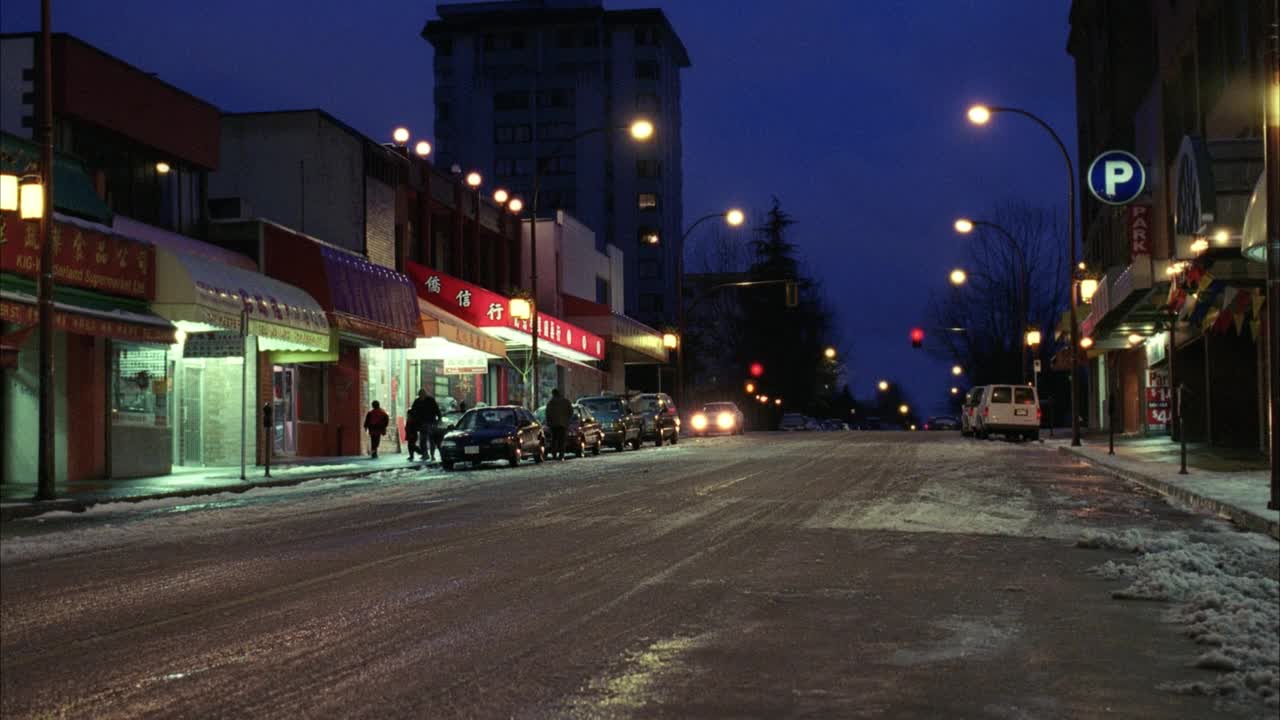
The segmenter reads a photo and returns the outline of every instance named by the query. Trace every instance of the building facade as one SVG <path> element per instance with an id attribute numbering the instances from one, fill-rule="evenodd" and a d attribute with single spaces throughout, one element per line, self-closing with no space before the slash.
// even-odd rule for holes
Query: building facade
<path id="1" fill-rule="evenodd" d="M 422 35 L 432 46 L 437 150 L 441 166 L 476 169 L 531 200 L 534 167 L 542 167 L 538 214 L 551 217 L 556 210 L 566 210 L 594 231 L 601 250 L 615 244 L 625 254 L 625 313 L 655 326 L 671 321 L 677 312 L 673 282 L 683 223 L 680 71 L 689 66 L 688 53 L 661 10 L 605 10 L 599 0 L 516 0 L 508 2 L 442 4 L 437 7 L 438 18 L 427 22 Z M 607 131 L 572 140 L 577 134 L 598 128 L 622 128 L 641 117 L 652 121 L 657 132 L 649 143 L 636 143 L 624 132 Z M 653 271 L 642 275 L 642 263 Z"/>
<path id="2" fill-rule="evenodd" d="M 1263 49 L 1267 30 L 1262 5 L 1244 0 L 1113 3 L 1079 0 L 1072 4 L 1068 50 L 1076 62 L 1084 259 L 1099 285 L 1081 325 L 1081 334 L 1090 338 L 1090 424 L 1132 433 L 1167 433 L 1177 428 L 1176 388 L 1183 388 L 1181 427 L 1190 441 L 1265 450 L 1268 365 L 1265 346 L 1264 266 L 1241 252 L 1250 213 L 1255 214 L 1262 170 Z M 1108 148 L 1132 151 L 1148 168 L 1147 195 L 1126 207 L 1109 206 L 1090 196 L 1084 170 L 1091 159 Z M 1113 414 L 1107 398 L 1117 397 Z"/>

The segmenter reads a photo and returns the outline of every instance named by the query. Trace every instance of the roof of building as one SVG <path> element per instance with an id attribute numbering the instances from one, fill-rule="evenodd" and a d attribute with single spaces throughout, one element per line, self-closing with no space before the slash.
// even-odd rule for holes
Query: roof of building
<path id="1" fill-rule="evenodd" d="M 459 31 L 477 30 L 497 25 L 512 26 L 547 25 L 586 21 L 602 21 L 611 25 L 657 25 L 663 28 L 673 44 L 673 49 L 682 68 L 691 64 L 687 49 L 662 10 L 655 8 L 620 10 L 605 10 L 600 0 L 498 0 L 493 2 L 449 3 L 437 5 L 438 19 L 427 20 L 421 34 L 429 42 Z"/>

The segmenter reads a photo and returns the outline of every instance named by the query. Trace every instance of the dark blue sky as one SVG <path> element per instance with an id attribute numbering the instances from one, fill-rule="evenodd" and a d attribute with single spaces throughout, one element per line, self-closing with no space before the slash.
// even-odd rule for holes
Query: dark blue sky
<path id="1" fill-rule="evenodd" d="M 1025 107 L 1054 124 L 1075 155 L 1073 69 L 1066 51 L 1068 0 L 772 0 L 605 0 L 608 8 L 662 7 L 691 53 L 692 65 L 684 74 L 685 209 L 691 218 L 735 203 L 760 212 L 775 194 L 797 221 L 792 238 L 821 278 L 840 315 L 841 339 L 859 395 L 868 395 L 879 376 L 899 380 L 922 405 L 933 404 L 951 383 L 948 365 L 910 348 L 906 332 L 923 321 L 929 290 L 945 286 L 945 273 L 959 262 L 963 251 L 949 224 L 959 214 L 979 215 L 998 200 L 1017 198 L 1061 209 L 1065 204 L 1065 177 L 1057 150 L 1039 128 L 1017 117 L 1001 116 L 985 130 L 967 126 L 963 111 L 974 99 Z M 220 0 L 216 2 L 53 0 L 53 24 L 229 111 L 322 107 L 378 140 L 400 122 L 429 137 L 431 121 L 431 51 L 418 33 L 436 4 L 419 0 L 271 0 Z M 0 30 L 11 32 L 38 29 L 38 0 L 6 0 L 0 13 Z"/>

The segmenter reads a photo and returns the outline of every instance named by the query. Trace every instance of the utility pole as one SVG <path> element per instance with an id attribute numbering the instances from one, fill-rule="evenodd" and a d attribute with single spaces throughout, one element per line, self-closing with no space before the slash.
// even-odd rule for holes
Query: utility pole
<path id="1" fill-rule="evenodd" d="M 53 127 L 51 29 L 51 0 L 41 0 L 41 38 L 40 42 L 41 100 L 39 135 L 40 143 L 40 169 L 43 197 L 43 212 L 39 222 L 39 240 L 41 244 L 38 291 L 39 345 L 39 416 L 37 500 L 53 500 L 56 496 L 55 417 L 55 366 L 53 281 L 54 277 L 54 256 L 51 238 L 54 206 L 53 179 Z"/>

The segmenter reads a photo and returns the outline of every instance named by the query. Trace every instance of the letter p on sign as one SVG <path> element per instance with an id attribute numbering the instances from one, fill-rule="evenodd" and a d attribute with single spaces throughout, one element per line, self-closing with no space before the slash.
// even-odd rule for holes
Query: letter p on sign
<path id="1" fill-rule="evenodd" d="M 1133 155 L 1125 151 L 1111 150 L 1100 154 L 1092 163 L 1087 174 L 1087 178 L 1090 191 L 1101 202 L 1112 205 L 1126 205 L 1137 199 L 1145 189 L 1145 169 L 1140 161 Z"/>

